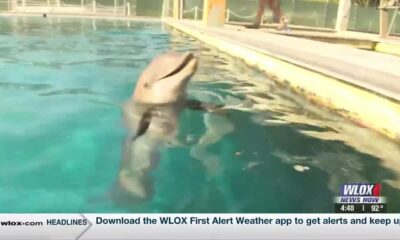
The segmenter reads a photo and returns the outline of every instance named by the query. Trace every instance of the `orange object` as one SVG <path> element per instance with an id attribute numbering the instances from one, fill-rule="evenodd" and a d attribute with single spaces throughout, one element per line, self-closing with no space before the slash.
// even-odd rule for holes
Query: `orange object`
<path id="1" fill-rule="evenodd" d="M 223 26 L 225 22 L 226 6 L 226 0 L 204 0 L 203 23 L 204 22 L 206 26 L 210 26 L 217 27 Z"/>

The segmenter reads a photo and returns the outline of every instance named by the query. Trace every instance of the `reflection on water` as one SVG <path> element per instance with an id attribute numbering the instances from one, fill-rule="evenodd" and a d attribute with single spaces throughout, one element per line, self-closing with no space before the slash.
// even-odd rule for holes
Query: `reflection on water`
<path id="1" fill-rule="evenodd" d="M 45 89 L 51 88 L 51 85 L 47 84 L 40 84 L 22 83 L 4 82 L 0 82 L 0 87 L 1 89 L 18 90 L 38 91 Z"/>
<path id="2" fill-rule="evenodd" d="M 93 95 L 100 94 L 89 89 L 85 89 L 77 88 L 75 89 L 70 89 L 56 90 L 39 94 L 41 96 L 62 95 L 60 94 L 70 94 L 74 95 L 83 94 Z"/>
<path id="3" fill-rule="evenodd" d="M 208 85 L 208 91 L 211 87 L 214 93 L 219 92 L 218 100 L 221 101 L 221 96 L 225 97 L 224 102 L 242 112 L 247 112 L 246 119 L 265 127 L 257 133 L 251 134 L 251 124 L 239 117 L 241 113 L 233 113 L 227 126 L 234 125 L 236 134 L 240 128 L 244 130 L 243 135 L 235 134 L 239 137 L 232 137 L 243 143 L 241 151 L 236 152 L 235 156 L 251 158 L 243 169 L 245 171 L 253 171 L 266 165 L 266 161 L 279 160 L 282 164 L 292 167 L 292 175 L 303 175 L 303 182 L 308 178 L 316 180 L 321 183 L 326 182 L 326 190 L 319 193 L 335 196 L 338 191 L 340 185 L 349 182 L 383 182 L 388 190 L 383 193 L 389 197 L 392 211 L 398 211 L 400 204 L 395 200 L 399 197 L 400 181 L 400 145 L 370 130 L 357 126 L 335 114 L 312 105 L 300 97 L 293 95 L 289 90 L 278 87 L 273 82 L 264 80 L 257 71 L 246 69 L 245 65 L 219 53 L 203 52 L 198 48 L 200 54 L 204 65 L 207 60 L 211 63 L 220 62 L 225 64 L 211 65 L 206 68 L 201 68 L 197 78 L 202 78 L 193 85 Z M 250 144 L 259 145 L 259 149 L 254 148 L 254 152 L 247 151 L 245 146 Z M 306 191 L 315 188 L 317 183 L 312 186 L 308 184 L 297 188 Z M 219 81 L 206 75 L 211 72 L 217 72 Z M 316 179 L 313 172 L 322 171 L 325 176 Z M 315 207 L 320 210 L 324 208 L 318 202 Z M 306 205 L 303 209 L 292 210 L 308 212 Z M 283 203 L 288 200 L 282 197 Z M 239 99 L 242 104 L 237 105 Z M 254 144 L 258 141 L 263 143 Z"/>
<path id="4" fill-rule="evenodd" d="M 400 149 L 399 145 L 367 129 L 358 126 L 326 110 L 316 107 L 285 89 L 275 85 L 273 81 L 239 61 L 155 23 L 133 22 L 128 25 L 123 21 L 40 18 L 0 18 L 0 39 L 4 44 L 0 49 L 0 87 L 2 116 L 0 122 L 0 212 L 7 212 L 270 212 L 333 212 L 332 198 L 337 194 L 340 184 L 350 182 L 378 182 L 383 184 L 383 194 L 388 197 L 390 212 L 400 212 Z M 144 201 L 120 201 L 115 196 L 121 174 L 124 140 L 130 131 L 122 126 L 122 104 L 130 97 L 137 77 L 151 58 L 167 49 L 196 52 L 200 59 L 200 67 L 188 88 L 189 96 L 206 102 L 226 104 L 229 110 L 224 115 L 185 110 L 180 113 L 176 132 L 167 144 L 149 146 L 148 153 L 157 153 L 158 164 L 146 169 L 145 176 L 152 191 Z M 127 186 L 135 188 L 133 179 L 140 175 L 122 176 Z M 137 151 L 136 158 L 142 158 L 147 151 Z"/>

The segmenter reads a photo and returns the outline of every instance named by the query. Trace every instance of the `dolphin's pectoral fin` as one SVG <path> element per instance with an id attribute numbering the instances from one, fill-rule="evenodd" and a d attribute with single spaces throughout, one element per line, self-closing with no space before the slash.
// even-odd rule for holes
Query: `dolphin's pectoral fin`
<path id="1" fill-rule="evenodd" d="M 198 100 L 193 99 L 189 99 L 187 100 L 186 101 L 186 107 L 192 110 L 197 110 L 209 112 L 216 112 L 222 110 L 224 106 L 223 104 L 213 105 L 215 104 L 204 103 Z"/>
<path id="2" fill-rule="evenodd" d="M 142 116 L 138 125 L 138 127 L 137 131 L 135 135 L 131 140 L 132 141 L 134 141 L 141 136 L 147 131 L 149 127 L 151 122 L 152 114 L 151 109 L 147 110 Z"/>

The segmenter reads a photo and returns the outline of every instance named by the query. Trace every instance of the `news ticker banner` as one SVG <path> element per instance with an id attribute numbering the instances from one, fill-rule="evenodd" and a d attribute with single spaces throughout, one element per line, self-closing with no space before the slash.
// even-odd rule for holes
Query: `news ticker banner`
<path id="1" fill-rule="evenodd" d="M 32 239 L 79 239 L 83 240 L 96 239 L 215 239 L 344 239 L 399 239 L 400 233 L 400 214 L 0 214 L 0 239 Z"/>

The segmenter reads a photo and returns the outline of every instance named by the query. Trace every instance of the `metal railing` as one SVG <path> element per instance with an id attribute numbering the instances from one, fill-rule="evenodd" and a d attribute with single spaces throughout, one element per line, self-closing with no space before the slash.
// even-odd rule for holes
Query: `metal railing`
<path id="1" fill-rule="evenodd" d="M 159 4 L 153 4 L 146 0 L 141 0 L 140 8 L 137 8 L 135 0 L 46 0 L 0 0 L 0 12 L 50 13 L 62 13 L 81 15 L 103 15 L 126 16 L 146 16 L 161 17 L 171 16 L 171 6 L 168 7 L 169 11 L 162 11 L 162 15 L 156 15 L 164 5 L 162 0 L 154 1 Z M 337 3 L 330 0 L 325 1 L 297 0 L 287 0 L 282 2 L 281 10 L 290 20 L 290 24 L 302 26 L 334 29 L 336 21 L 337 11 Z M 379 11 L 374 7 L 363 7 L 353 4 L 350 11 L 349 22 L 348 29 L 353 31 L 368 32 L 375 33 L 379 32 Z M 226 19 L 226 23 L 239 22 L 250 22 L 255 21 L 257 1 L 243 0 L 232 0 L 227 4 Z M 199 20 L 202 19 L 202 7 L 199 2 L 186 9 L 180 9 L 180 14 L 183 18 Z M 392 14 L 400 14 L 398 10 L 390 9 L 389 13 L 391 34 L 400 34 L 400 17 L 392 18 Z M 272 18 L 272 11 L 266 10 L 262 22 L 269 22 Z M 150 14 L 149 8 L 152 8 Z"/>
<path id="2" fill-rule="evenodd" d="M 242 15 L 235 12 L 229 9 L 227 9 L 226 12 L 226 21 L 227 23 L 230 22 L 231 18 L 231 16 L 234 16 L 241 19 L 245 19 L 248 20 L 253 19 L 256 17 L 256 13 L 249 15 Z M 194 13 L 193 15 L 193 19 L 197 21 L 199 17 L 199 13 L 203 12 L 203 10 L 197 6 L 194 7 L 190 9 L 185 10 L 184 9 L 182 13 L 184 17 L 190 13 Z M 268 16 L 264 14 L 263 17 L 263 21 L 265 21 L 268 17 Z M 170 14 L 171 12 L 173 10 L 170 10 Z"/>
<path id="3" fill-rule="evenodd" d="M 118 5 L 116 0 L 113 5 L 106 6 L 99 3 L 94 0 L 82 0 L 76 4 L 66 3 L 61 0 L 8 0 L 7 3 L 9 7 L 8 11 L 12 12 L 21 13 L 57 13 L 66 14 L 89 15 L 97 15 L 130 16 L 131 12 L 130 3 L 126 1 L 122 4 Z M 3 0 L 0 0 L 0 5 Z"/>
<path id="4" fill-rule="evenodd" d="M 379 32 L 379 22 L 375 20 L 378 18 L 378 11 L 374 8 L 364 8 L 353 6 L 351 14 L 349 29 L 362 32 Z M 285 16 L 290 19 L 294 18 L 293 24 L 297 25 L 313 27 L 318 27 L 333 28 L 333 26 L 326 26 L 324 22 L 326 17 L 322 18 L 315 12 L 310 12 L 307 14 L 300 12 L 296 12 L 292 11 L 285 12 Z M 256 13 L 250 14 L 240 14 L 228 8 L 226 12 L 226 23 L 237 21 L 250 22 L 254 20 L 256 16 Z M 390 34 L 400 34 L 400 17 L 395 16 L 400 15 L 400 11 L 397 7 L 393 12 L 394 17 L 391 17 L 390 26 Z M 196 20 L 200 19 L 198 13 L 202 10 L 197 6 L 183 11 L 183 18 L 190 18 Z M 268 22 L 272 17 L 268 12 L 263 15 L 262 23 Z M 301 18 L 303 22 L 299 23 L 295 20 L 299 20 Z M 369 13 L 364 11 L 369 10 Z M 307 18 L 307 23 L 304 22 Z M 360 17 L 360 20 L 356 19 Z"/>

